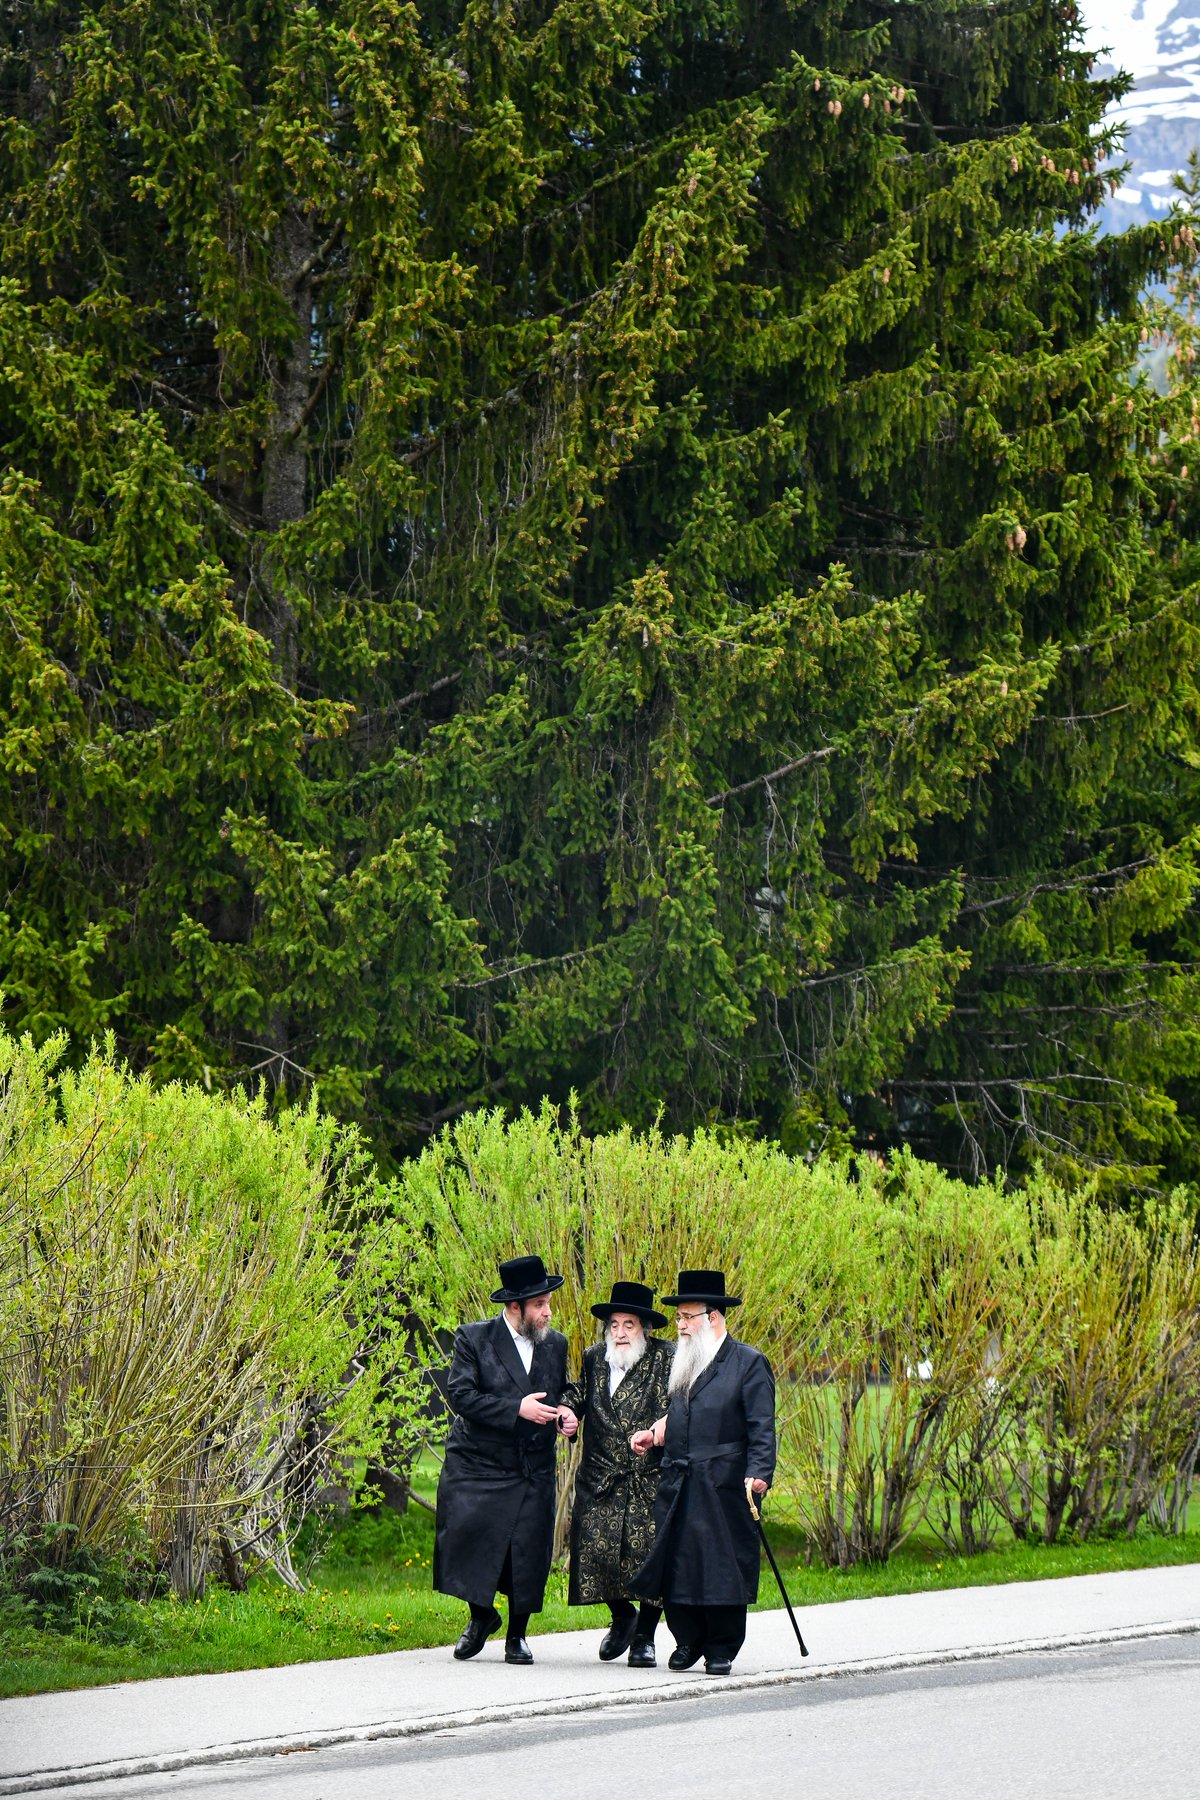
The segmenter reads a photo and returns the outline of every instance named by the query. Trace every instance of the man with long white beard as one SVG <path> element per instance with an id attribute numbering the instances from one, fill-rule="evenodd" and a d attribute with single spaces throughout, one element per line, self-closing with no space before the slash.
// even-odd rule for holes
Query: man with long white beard
<path id="1" fill-rule="evenodd" d="M 659 1478 L 659 1456 L 635 1457 L 630 1442 L 632 1431 L 649 1424 L 665 1410 L 672 1351 L 650 1332 L 667 1324 L 666 1316 L 654 1310 L 652 1289 L 638 1282 L 614 1281 L 609 1301 L 592 1305 L 591 1313 L 606 1324 L 602 1339 L 585 1351 L 580 1379 L 562 1393 L 562 1402 L 578 1416 L 583 1436 L 583 1453 L 576 1484 L 571 1534 L 569 1605 L 606 1604 L 613 1620 L 599 1647 L 600 1660 L 613 1661 L 627 1650 L 632 1668 L 655 1667 L 654 1637 L 662 1607 L 644 1599 L 639 1609 L 631 1597 L 631 1581 L 651 1550 L 653 1506 Z"/>
<path id="2" fill-rule="evenodd" d="M 566 1382 L 566 1338 L 550 1328 L 552 1292 L 563 1284 L 563 1276 L 547 1274 L 540 1256 L 524 1256 L 499 1264 L 500 1288 L 490 1296 L 504 1311 L 491 1319 L 458 1328 L 446 1393 L 455 1414 L 438 1488 L 433 1573 L 433 1589 L 467 1601 L 471 1617 L 453 1652 L 458 1661 L 475 1656 L 503 1621 L 493 1602 L 498 1590 L 509 1602 L 505 1662 L 524 1665 L 534 1661 L 525 1637 L 530 1614 L 541 1609 L 552 1559 L 555 1503 L 555 1457 L 557 1434 L 574 1435 L 578 1420 L 559 1399 Z"/>
<path id="3" fill-rule="evenodd" d="M 773 1478 L 776 1457 L 774 1376 L 764 1355 L 729 1335 L 724 1314 L 741 1300 L 726 1294 L 723 1271 L 681 1271 L 676 1295 L 664 1296 L 662 1304 L 675 1307 L 679 1337 L 669 1378 L 669 1402 L 665 1415 L 631 1436 L 631 1449 L 639 1456 L 663 1448 L 662 1474 L 655 1506 L 654 1549 L 633 1582 L 636 1593 L 662 1594 L 668 1625 L 677 1643 L 668 1665 L 675 1671 L 690 1669 L 703 1655 L 708 1673 L 728 1674 L 745 1638 L 747 1607 L 758 1596 L 759 1538 L 747 1497 L 764 1493 Z"/>

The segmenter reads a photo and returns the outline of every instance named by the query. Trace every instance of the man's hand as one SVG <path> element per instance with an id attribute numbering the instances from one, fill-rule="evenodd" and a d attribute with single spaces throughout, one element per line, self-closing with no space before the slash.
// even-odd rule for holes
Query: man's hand
<path id="1" fill-rule="evenodd" d="M 769 1485 L 767 1481 L 761 1478 L 752 1478 L 748 1484 L 752 1492 L 756 1495 L 761 1495 L 767 1491 Z"/>
<path id="2" fill-rule="evenodd" d="M 544 1404 L 546 1390 L 528 1394 L 522 1401 L 519 1410 L 520 1417 L 537 1425 L 543 1425 L 556 1422 L 559 1415 L 559 1408 Z"/>
<path id="3" fill-rule="evenodd" d="M 653 1427 L 634 1433 L 630 1440 L 631 1449 L 638 1455 L 644 1455 L 652 1448 L 660 1448 L 664 1445 L 666 1430 L 666 1417 L 665 1415 L 654 1422 Z"/>
<path id="4" fill-rule="evenodd" d="M 572 1438 L 577 1434 L 579 1427 L 578 1418 L 570 1408 L 563 1406 L 558 1409 L 558 1423 L 561 1434 L 568 1438 Z"/>

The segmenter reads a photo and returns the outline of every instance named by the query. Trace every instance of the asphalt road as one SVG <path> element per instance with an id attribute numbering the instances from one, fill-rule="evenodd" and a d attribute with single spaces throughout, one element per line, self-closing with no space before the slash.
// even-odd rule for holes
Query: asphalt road
<path id="1" fill-rule="evenodd" d="M 638 1794 L 646 1800 L 703 1800 L 717 1793 L 785 1800 L 1010 1800 L 1046 1793 L 1067 1800 L 1134 1794 L 1141 1800 L 1172 1800 L 1200 1795 L 1200 1740 L 1195 1729 L 1200 1641 L 1187 1635 L 1070 1651 L 1063 1650 L 887 1674 L 818 1679 L 782 1689 L 723 1693 L 715 1679 L 711 1697 L 513 1725 L 463 1728 L 408 1740 L 383 1741 L 70 1788 L 71 1800 L 158 1800 L 393 1800 L 420 1792 L 445 1800 L 477 1800 L 480 1793 L 534 1795 L 555 1791 L 583 1800 Z"/>

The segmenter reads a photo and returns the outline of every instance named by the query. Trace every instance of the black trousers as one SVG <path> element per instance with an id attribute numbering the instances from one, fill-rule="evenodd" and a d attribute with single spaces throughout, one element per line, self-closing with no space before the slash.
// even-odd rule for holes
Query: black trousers
<path id="1" fill-rule="evenodd" d="M 528 1628 L 529 1612 L 519 1613 L 513 1611 L 512 1603 L 513 1572 L 511 1546 L 506 1555 L 499 1578 L 497 1592 L 509 1600 L 509 1616 L 506 1636 L 512 1638 L 524 1637 Z M 470 1603 L 470 1611 L 473 1619 L 484 1620 L 490 1616 L 492 1608 Z"/>
<path id="2" fill-rule="evenodd" d="M 721 1656 L 733 1660 L 744 1643 L 746 1633 L 747 1605 L 695 1606 L 675 1604 L 668 1601 L 665 1607 L 667 1623 L 678 1645 L 701 1649 L 707 1657 Z"/>
<path id="3" fill-rule="evenodd" d="M 635 1637 L 652 1641 L 662 1614 L 662 1607 L 644 1600 L 637 1606 L 624 1596 L 606 1599 L 604 1603 L 608 1605 L 615 1625 L 618 1621 L 625 1621 L 636 1616 Z"/>

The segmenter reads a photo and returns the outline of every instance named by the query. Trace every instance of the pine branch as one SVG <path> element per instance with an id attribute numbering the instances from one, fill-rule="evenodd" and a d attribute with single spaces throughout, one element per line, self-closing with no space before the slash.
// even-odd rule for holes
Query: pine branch
<path id="1" fill-rule="evenodd" d="M 605 946 L 598 945 L 575 950 L 529 962 L 515 964 L 505 969 L 490 972 L 482 978 L 466 982 L 458 981 L 451 984 L 452 991 L 469 991 L 489 986 L 546 968 L 560 966 L 597 954 Z"/>
<path id="2" fill-rule="evenodd" d="M 706 801 L 707 806 L 716 808 L 733 798 L 764 784 L 769 784 L 805 767 L 824 760 L 836 754 L 841 746 L 834 745 L 804 755 L 763 774 L 709 796 Z"/>

